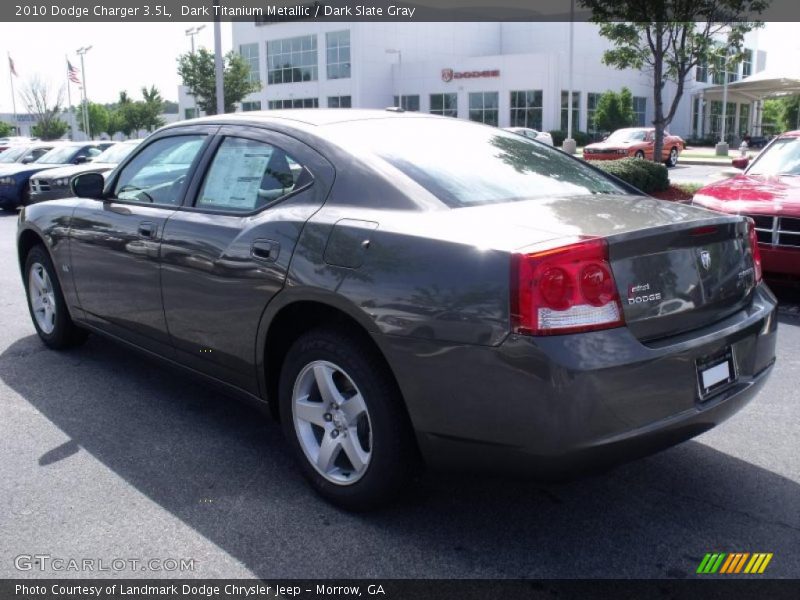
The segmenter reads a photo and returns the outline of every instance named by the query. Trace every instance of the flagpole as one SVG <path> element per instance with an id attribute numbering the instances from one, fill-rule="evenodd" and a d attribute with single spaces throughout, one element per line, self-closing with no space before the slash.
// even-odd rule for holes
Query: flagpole
<path id="1" fill-rule="evenodd" d="M 70 134 L 70 138 L 74 140 L 74 116 L 72 108 L 71 94 L 70 81 L 70 74 L 69 63 L 67 55 L 65 55 L 65 60 L 67 64 L 68 68 L 67 75 L 67 79 L 68 105 L 69 109 L 68 112 L 69 116 Z"/>
<path id="2" fill-rule="evenodd" d="M 8 55 L 9 65 L 9 71 L 10 83 L 12 98 L 12 108 L 14 116 L 14 123 L 16 135 L 20 135 L 20 131 L 16 107 L 15 94 L 13 80 L 14 75 L 11 67 L 12 63 L 9 51 Z"/>

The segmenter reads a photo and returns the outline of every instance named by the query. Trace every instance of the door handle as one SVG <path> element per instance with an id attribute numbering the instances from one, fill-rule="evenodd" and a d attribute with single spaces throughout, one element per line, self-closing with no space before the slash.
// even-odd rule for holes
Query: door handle
<path id="1" fill-rule="evenodd" d="M 157 225 L 152 222 L 141 222 L 138 227 L 138 233 L 140 237 L 153 239 L 155 237 L 157 232 Z"/>
<path id="2" fill-rule="evenodd" d="M 259 260 L 273 262 L 277 260 L 280 249 L 279 243 L 272 240 L 261 239 L 253 241 L 251 248 L 251 256 L 254 258 Z"/>

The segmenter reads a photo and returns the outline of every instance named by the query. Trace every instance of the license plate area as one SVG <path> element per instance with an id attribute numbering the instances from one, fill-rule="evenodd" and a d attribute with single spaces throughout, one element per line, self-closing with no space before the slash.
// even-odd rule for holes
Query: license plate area
<path id="1" fill-rule="evenodd" d="M 719 353 L 696 360 L 696 368 L 698 383 L 698 388 L 701 402 L 719 391 L 727 387 L 736 381 L 738 376 L 733 348 L 729 346 Z"/>

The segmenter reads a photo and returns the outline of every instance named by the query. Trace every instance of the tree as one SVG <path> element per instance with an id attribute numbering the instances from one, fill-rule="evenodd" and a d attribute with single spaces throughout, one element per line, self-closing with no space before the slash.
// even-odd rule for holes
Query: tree
<path id="1" fill-rule="evenodd" d="M 62 109 L 63 95 L 63 88 L 59 88 L 58 92 L 53 93 L 49 86 L 35 76 L 22 90 L 21 95 L 23 103 L 30 114 L 35 116 L 37 123 L 30 128 L 33 135 L 44 140 L 58 139 L 63 136 L 69 129 L 68 123 L 59 118 Z"/>
<path id="2" fill-rule="evenodd" d="M 164 121 L 160 116 L 164 109 L 164 100 L 155 86 L 151 86 L 150 88 L 142 87 L 143 105 L 140 109 L 142 119 L 144 122 L 144 128 L 151 131 L 164 125 Z"/>
<path id="3" fill-rule="evenodd" d="M 7 137 L 13 135 L 14 129 L 12 125 L 0 121 L 0 137 Z"/>
<path id="4" fill-rule="evenodd" d="M 90 102 L 87 105 L 87 109 L 89 124 L 89 130 L 93 137 L 103 132 L 108 132 L 110 116 L 108 110 L 102 105 Z M 82 112 L 78 113 L 78 129 L 85 132 Z"/>
<path id="5" fill-rule="evenodd" d="M 613 48 L 604 53 L 603 62 L 618 69 L 648 70 L 652 76 L 655 137 L 654 157 L 661 157 L 664 129 L 671 123 L 683 95 L 685 82 L 693 68 L 709 57 L 717 44 L 721 41 L 724 52 L 735 60 L 741 58 L 744 34 L 762 24 L 748 19 L 761 13 L 768 6 L 768 0 L 579 0 L 582 5 L 592 11 L 591 21 L 599 25 L 600 33 L 613 43 Z M 669 79 L 676 84 L 675 96 L 665 109 L 663 94 L 665 84 Z"/>
<path id="6" fill-rule="evenodd" d="M 763 130 L 767 132 L 781 133 L 788 130 L 800 129 L 800 121 L 798 121 L 798 108 L 800 108 L 800 96 L 788 96 L 784 97 L 769 99 L 764 101 L 762 116 Z"/>
<path id="7" fill-rule="evenodd" d="M 190 92 L 196 99 L 199 108 L 209 115 L 216 114 L 216 86 L 214 58 L 214 54 L 201 47 L 197 52 L 184 54 L 178 57 L 178 73 L 182 80 L 183 85 L 187 86 Z M 224 66 L 223 75 L 225 112 L 233 112 L 236 104 L 249 94 L 261 90 L 261 83 L 250 81 L 250 71 L 248 63 L 238 54 L 232 51 L 224 57 Z"/>
<path id="8" fill-rule="evenodd" d="M 619 94 L 609 90 L 602 94 L 598 101 L 594 115 L 594 126 L 596 130 L 606 132 L 614 131 L 618 129 L 631 126 L 634 118 L 632 93 L 627 87 L 623 87 Z"/>

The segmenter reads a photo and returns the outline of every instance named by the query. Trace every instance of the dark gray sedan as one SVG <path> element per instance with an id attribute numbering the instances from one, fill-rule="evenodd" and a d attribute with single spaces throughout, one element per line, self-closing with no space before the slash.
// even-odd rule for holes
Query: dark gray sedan
<path id="1" fill-rule="evenodd" d="M 763 282 L 753 225 L 748 219 L 655 200 L 564 153 L 492 127 L 416 113 L 306 110 L 218 116 L 171 125 L 152 135 L 107 177 L 90 172 L 71 181 L 76 198 L 25 207 L 19 222 L 19 258 L 34 324 L 44 343 L 58 350 L 83 342 L 90 331 L 104 334 L 217 382 L 279 418 L 303 472 L 321 495 L 344 507 L 361 510 L 388 501 L 424 466 L 542 473 L 629 459 L 695 436 L 733 415 L 760 390 L 775 361 L 776 301 Z"/>

